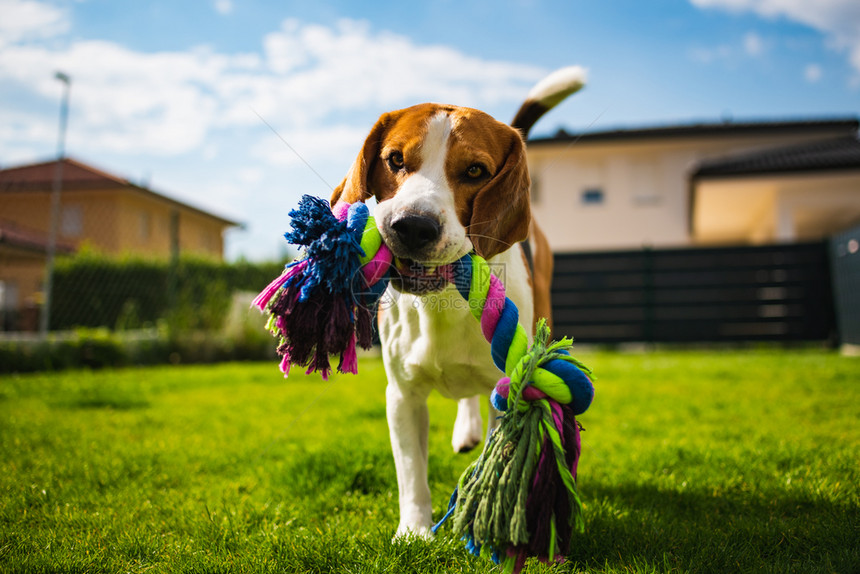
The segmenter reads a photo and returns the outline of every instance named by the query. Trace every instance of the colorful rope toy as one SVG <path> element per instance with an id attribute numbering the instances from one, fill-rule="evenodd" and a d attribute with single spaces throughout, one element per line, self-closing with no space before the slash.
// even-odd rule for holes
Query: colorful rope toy
<path id="1" fill-rule="evenodd" d="M 504 413 L 478 459 L 465 470 L 452 497 L 447 514 L 433 529 L 434 533 L 448 518 L 473 554 L 492 558 L 508 572 L 520 572 L 528 556 L 547 561 L 562 561 L 569 550 L 572 532 L 584 530 L 582 508 L 575 481 L 580 450 L 580 428 L 574 417 L 589 408 L 595 392 L 587 368 L 569 355 L 571 339 L 549 342 L 549 329 L 540 319 L 531 349 L 525 329 L 518 321 L 518 311 L 484 259 L 472 253 L 438 271 L 461 293 L 491 346 L 492 360 L 505 373 L 490 397 L 496 409 Z M 339 203 L 330 209 L 328 201 L 305 195 L 296 210 L 290 212 L 292 230 L 284 235 L 289 242 L 304 247 L 304 256 L 287 265 L 284 272 L 258 295 L 253 304 L 270 316 L 267 327 L 280 340 L 281 370 L 288 375 L 292 363 L 308 367 L 307 373 L 319 371 L 325 379 L 330 373 L 329 355 L 339 356 L 338 372 L 357 373 L 356 343 L 368 349 L 372 342 L 372 313 L 389 280 L 393 259 L 364 203 Z"/>

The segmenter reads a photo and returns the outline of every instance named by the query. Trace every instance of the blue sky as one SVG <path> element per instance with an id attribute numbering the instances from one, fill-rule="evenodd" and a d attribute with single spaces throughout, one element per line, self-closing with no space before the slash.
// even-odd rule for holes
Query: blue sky
<path id="1" fill-rule="evenodd" d="M 860 115 L 860 2 L 849 0 L 701 0 L 510 1 L 468 0 L 417 3 L 391 2 L 216 0 L 134 2 L 111 0 L 0 0 L 0 167 L 47 159 L 55 155 L 60 85 L 52 76 L 61 69 L 73 78 L 67 151 L 71 156 L 190 203 L 246 223 L 245 229 L 228 232 L 228 257 L 271 258 L 282 255 L 285 215 L 303 192 L 326 196 L 344 175 L 374 121 L 383 112 L 427 100 L 477 107 L 508 121 L 532 84 L 553 69 L 576 64 L 588 69 L 589 85 L 541 121 L 534 133 L 647 126 L 706 121 L 788 119 Z M 312 172 L 280 138 L 286 141 L 317 173 Z"/>

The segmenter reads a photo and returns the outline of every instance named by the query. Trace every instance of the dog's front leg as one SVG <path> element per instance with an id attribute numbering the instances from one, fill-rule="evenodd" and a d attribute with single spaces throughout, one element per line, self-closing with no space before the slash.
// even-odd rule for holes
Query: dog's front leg
<path id="1" fill-rule="evenodd" d="M 388 421 L 393 455 L 395 463 L 399 493 L 400 520 L 396 536 L 412 534 L 424 537 L 432 536 L 430 529 L 432 525 L 432 509 L 427 475 L 428 471 L 428 448 L 429 416 L 427 404 L 427 395 L 411 390 L 403 391 L 394 381 L 389 381 L 386 392 Z"/>

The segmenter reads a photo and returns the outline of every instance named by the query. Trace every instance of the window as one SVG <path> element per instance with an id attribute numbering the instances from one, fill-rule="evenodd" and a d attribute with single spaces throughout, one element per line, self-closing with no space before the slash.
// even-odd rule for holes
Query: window
<path id="1" fill-rule="evenodd" d="M 604 203 L 604 193 L 602 189 L 598 188 L 589 188 L 582 191 L 581 196 L 581 203 L 584 205 L 599 205 Z"/>
<path id="2" fill-rule="evenodd" d="M 81 205 L 69 204 L 62 206 L 60 222 L 60 232 L 62 236 L 73 238 L 81 237 L 83 233 L 83 209 Z"/>

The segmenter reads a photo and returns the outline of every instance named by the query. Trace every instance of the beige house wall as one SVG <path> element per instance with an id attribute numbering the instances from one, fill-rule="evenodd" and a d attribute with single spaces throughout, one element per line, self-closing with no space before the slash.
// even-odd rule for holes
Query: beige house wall
<path id="1" fill-rule="evenodd" d="M 644 246 L 669 247 L 690 245 L 695 239 L 690 233 L 690 176 L 701 162 L 764 149 L 813 141 L 818 137 L 806 134 L 795 136 L 694 137 L 656 139 L 621 142 L 560 142 L 529 144 L 528 159 L 533 182 L 532 208 L 534 216 L 547 234 L 551 246 L 556 252 L 610 249 L 636 249 Z M 581 194 L 590 189 L 603 191 L 603 202 L 596 204 L 583 203 Z M 823 132 L 820 139 L 832 138 L 833 133 Z"/>
<path id="2" fill-rule="evenodd" d="M 76 245 L 85 243 L 100 251 L 110 254 L 122 254 L 131 253 L 166 258 L 171 254 L 171 218 L 173 212 L 179 211 L 179 233 L 181 250 L 219 259 L 223 256 L 223 231 L 226 225 L 216 220 L 170 202 L 125 189 L 118 190 L 68 191 L 62 195 L 59 231 L 59 240 Z M 49 227 L 50 192 L 33 192 L 11 193 L 3 193 L 1 219 L 12 222 L 21 227 L 47 235 Z"/>
<path id="3" fill-rule="evenodd" d="M 223 236 L 224 224 L 191 210 L 167 201 L 163 201 L 135 193 L 127 193 L 122 196 L 120 235 L 118 244 L 120 252 L 145 253 L 160 257 L 169 257 L 172 246 L 171 227 L 174 213 L 178 211 L 179 223 L 179 247 L 182 252 L 220 259 L 223 257 Z"/>
<path id="4" fill-rule="evenodd" d="M 724 179 L 702 180 L 695 183 L 695 203 L 693 217 L 695 233 L 693 239 L 697 243 L 703 244 L 792 242 L 824 239 L 836 231 L 850 227 L 860 219 L 860 173 L 835 173 L 799 174 L 789 176 L 767 176 Z"/>
<path id="5" fill-rule="evenodd" d="M 171 250 L 171 214 L 176 208 L 167 202 L 158 202 L 136 193 L 130 192 L 123 195 L 120 201 L 119 220 L 119 237 L 114 251 L 118 253 L 130 253 L 150 255 L 161 258 L 169 257 Z"/>
<path id="6" fill-rule="evenodd" d="M 223 237 L 222 228 L 211 221 L 191 211 L 183 211 L 180 215 L 180 243 L 183 250 L 203 256 L 214 256 L 220 258 L 223 251 Z"/>
<path id="7" fill-rule="evenodd" d="M 5 192 L 0 198 L 0 220 L 13 222 L 22 227 L 46 233 L 49 227 L 50 207 L 50 198 L 48 193 L 20 192 Z"/>
<path id="8" fill-rule="evenodd" d="M 779 193 L 779 218 L 775 240 L 812 240 L 824 238 L 836 231 L 843 230 L 857 223 L 860 212 L 860 172 L 849 175 L 831 175 L 826 177 L 781 179 L 777 182 Z"/>
<path id="9" fill-rule="evenodd" d="M 58 240 L 67 248 L 87 245 L 100 252 L 114 255 L 133 254 L 165 259 L 172 255 L 171 220 L 176 211 L 179 215 L 179 244 L 181 251 L 219 260 L 223 258 L 223 233 L 226 223 L 165 199 L 129 188 L 90 190 L 67 190 L 62 193 Z M 35 329 L 39 309 L 42 303 L 42 288 L 45 270 L 45 254 L 36 249 L 19 249 L 0 246 L 0 279 L 3 297 L 0 301 L 0 330 L 10 328 L 30 330 Z M 4 192 L 0 198 L 0 220 L 47 239 L 50 222 L 50 191 L 29 191 L 25 192 Z M 17 313 L 17 318 L 9 320 L 9 313 Z"/>
<path id="10" fill-rule="evenodd" d="M 118 231 L 117 220 L 120 210 L 118 206 L 120 192 L 114 191 L 95 190 L 97 191 L 75 191 L 64 194 L 61 200 L 61 212 L 59 228 L 59 235 L 62 239 L 79 245 L 86 244 L 104 252 L 111 253 L 118 240 Z"/>
<path id="11" fill-rule="evenodd" d="M 58 240 L 77 245 L 84 240 L 98 249 L 108 252 L 113 252 L 113 248 L 117 243 L 117 200 L 118 192 L 99 190 L 90 191 L 82 190 L 74 190 L 61 194 L 61 204 Z M 50 192 L 5 192 L 0 198 L 3 210 L 0 219 L 13 222 L 20 227 L 41 233 L 47 236 L 50 224 Z"/>

